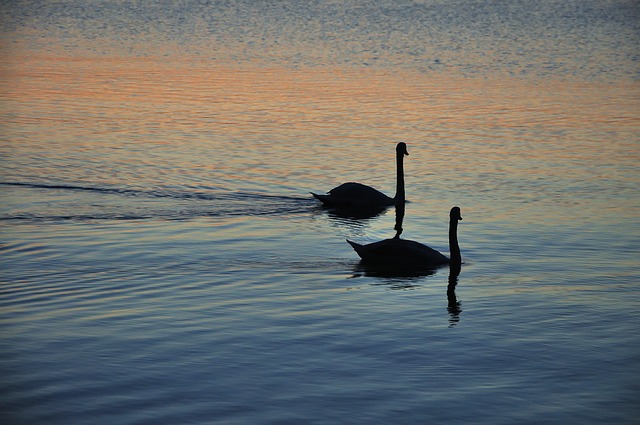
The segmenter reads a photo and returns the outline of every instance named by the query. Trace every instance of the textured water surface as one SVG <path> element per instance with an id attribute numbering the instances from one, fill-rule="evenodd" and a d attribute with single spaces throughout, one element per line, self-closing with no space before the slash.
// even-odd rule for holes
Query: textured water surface
<path id="1" fill-rule="evenodd" d="M 640 361 L 639 170 L 638 7 L 633 1 L 474 2 L 470 1 L 370 2 L 48 2 L 3 2 L 1 10 L 0 277 L 0 415 L 4 424 L 303 423 L 307 424 L 524 423 L 634 423 L 638 415 Z M 458 277 L 445 268 L 421 273 L 382 271 L 363 266 L 345 239 L 366 243 L 394 236 L 395 208 L 363 214 L 323 209 L 308 192 L 322 193 L 346 181 L 362 181 L 393 197 L 395 189 L 394 146 L 399 140 L 409 145 L 405 165 L 408 200 L 402 235 L 447 253 L 448 210 L 456 204 L 463 210 L 458 234 L 464 263 Z"/>

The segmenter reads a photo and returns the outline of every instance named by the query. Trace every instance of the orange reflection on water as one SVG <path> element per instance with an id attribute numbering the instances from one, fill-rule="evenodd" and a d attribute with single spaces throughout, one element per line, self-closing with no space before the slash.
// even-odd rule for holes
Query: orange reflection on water
<path id="1" fill-rule="evenodd" d="M 493 129 L 544 126 L 553 126 L 559 130 L 597 123 L 637 129 L 640 87 L 638 83 L 607 84 L 545 80 L 462 78 L 446 75 L 354 69 L 327 69 L 241 68 L 225 67 L 199 60 L 166 61 L 162 58 L 132 58 L 128 57 L 88 58 L 13 56 L 3 61 L 4 96 L 10 100 L 59 102 L 80 101 L 89 108 L 96 100 L 110 106 L 109 113 L 118 118 L 127 117 L 130 110 L 154 112 L 167 115 L 167 124 L 193 123 L 192 114 L 203 113 L 220 118 L 219 123 L 234 124 L 241 116 L 248 116 L 259 123 L 276 123 L 293 129 L 320 130 L 337 127 L 341 124 L 356 129 L 363 139 L 375 139 L 392 131 L 404 133 L 443 127 L 483 133 Z M 615 109 L 606 106 L 617 104 Z"/>
<path id="2" fill-rule="evenodd" d="M 317 181 L 358 179 L 366 173 L 374 184 L 393 186 L 393 145 L 403 139 L 416 154 L 408 160 L 407 172 L 417 176 L 474 173 L 551 175 L 555 166 L 559 172 L 579 172 L 571 163 L 591 162 L 605 146 L 607 155 L 597 161 L 613 164 L 635 164 L 640 158 L 637 142 L 640 83 L 632 82 L 610 84 L 579 81 L 506 78 L 463 78 L 441 73 L 427 74 L 384 70 L 329 68 L 296 69 L 222 66 L 218 63 L 189 58 L 167 60 L 163 58 L 30 56 L 14 54 L 1 65 L 6 112 L 2 113 L 10 141 L 23 143 L 26 150 L 40 133 L 68 146 L 77 145 L 77 150 L 94 150 L 142 141 L 170 149 L 174 166 L 224 170 L 231 179 L 251 178 L 256 182 L 306 178 Z M 147 150 L 139 154 L 145 163 L 170 160 Z M 602 176 L 597 171 L 585 177 Z"/>

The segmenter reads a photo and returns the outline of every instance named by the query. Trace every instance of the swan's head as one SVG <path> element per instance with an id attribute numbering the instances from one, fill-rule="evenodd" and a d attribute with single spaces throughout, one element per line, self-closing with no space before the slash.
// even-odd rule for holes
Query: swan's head
<path id="1" fill-rule="evenodd" d="M 408 153 L 406 143 L 402 142 L 399 142 L 396 147 L 397 156 L 408 155 L 410 154 Z"/>
<path id="2" fill-rule="evenodd" d="M 456 206 L 452 208 L 450 212 L 450 219 L 452 220 L 461 221 L 462 219 L 461 215 L 461 211 L 459 207 Z"/>

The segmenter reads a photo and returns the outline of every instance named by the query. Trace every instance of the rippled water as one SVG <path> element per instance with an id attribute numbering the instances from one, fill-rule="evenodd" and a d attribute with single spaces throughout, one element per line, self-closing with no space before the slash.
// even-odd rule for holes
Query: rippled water
<path id="1" fill-rule="evenodd" d="M 472 2 L 468 1 L 296 2 L 7 2 L 0 6 L 2 33 L 0 53 L 1 104 L 0 413 L 3 424 L 109 423 L 307 423 L 311 424 L 430 423 L 634 423 L 638 415 L 640 356 L 639 226 L 640 94 L 638 59 L 639 10 L 633 1 Z M 408 200 L 403 235 L 447 253 L 447 213 L 454 204 L 462 208 L 459 236 L 464 264 L 456 282 L 445 267 L 433 273 L 383 273 L 363 267 L 345 238 L 367 243 L 394 235 L 394 208 L 366 217 L 321 208 L 308 192 L 324 192 L 345 181 L 360 181 L 394 195 L 394 146 L 400 139 L 409 145 L 405 164 Z"/>

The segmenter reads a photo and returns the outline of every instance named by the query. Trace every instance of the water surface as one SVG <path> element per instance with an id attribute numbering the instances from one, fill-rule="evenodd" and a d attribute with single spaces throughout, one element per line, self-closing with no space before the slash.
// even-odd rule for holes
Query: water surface
<path id="1" fill-rule="evenodd" d="M 1 414 L 4 422 L 21 424 L 114 423 L 345 423 L 635 423 L 640 361 L 639 227 L 638 10 L 634 2 L 369 2 L 175 2 L 163 4 L 68 2 L 10 2 L 2 6 L 2 123 L 0 322 Z M 364 218 L 321 208 L 308 192 L 324 192 L 345 181 L 361 181 L 393 196 L 395 142 L 406 141 L 410 154 L 405 161 L 408 202 L 403 235 L 447 253 L 448 210 L 461 206 L 460 243 L 465 264 L 456 280 L 445 267 L 432 274 L 381 274 L 364 267 L 345 239 L 366 243 L 394 236 L 394 208 Z"/>

